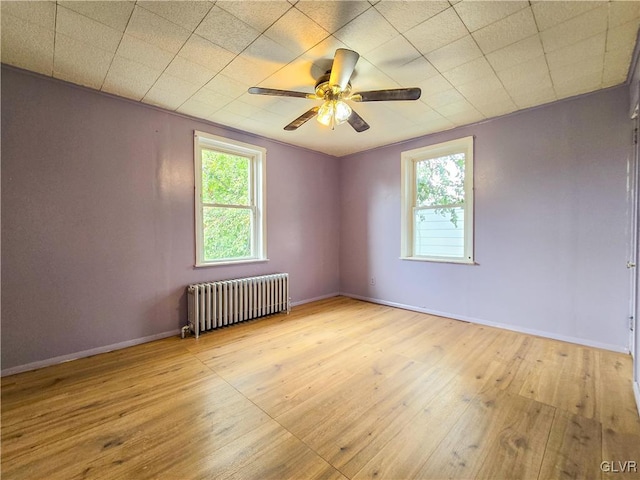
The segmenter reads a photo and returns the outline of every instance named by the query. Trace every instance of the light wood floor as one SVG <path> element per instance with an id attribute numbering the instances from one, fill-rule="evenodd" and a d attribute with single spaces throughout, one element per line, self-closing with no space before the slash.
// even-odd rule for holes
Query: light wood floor
<path id="1" fill-rule="evenodd" d="M 631 387 L 631 360 L 628 356 L 338 297 L 295 308 L 290 315 L 278 315 L 205 334 L 199 340 L 171 338 L 2 379 L 2 479 L 224 479 L 325 479 L 484 478 L 489 479 L 638 478 L 640 473 L 601 473 L 601 461 L 637 461 L 640 469 L 640 425 Z"/>

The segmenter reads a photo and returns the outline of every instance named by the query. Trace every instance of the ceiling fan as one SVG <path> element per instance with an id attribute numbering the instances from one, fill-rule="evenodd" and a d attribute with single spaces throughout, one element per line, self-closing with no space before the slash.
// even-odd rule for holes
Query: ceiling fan
<path id="1" fill-rule="evenodd" d="M 253 94 L 305 98 L 315 100 L 323 100 L 323 104 L 310 109 L 283 128 L 289 131 L 295 130 L 315 116 L 320 123 L 333 129 L 337 125 L 347 122 L 358 132 L 364 132 L 371 127 L 345 102 L 350 101 L 359 102 L 382 101 L 415 100 L 419 99 L 421 94 L 420 88 L 406 88 L 377 90 L 352 93 L 350 80 L 360 55 L 357 52 L 347 49 L 337 49 L 333 61 L 332 68 L 319 78 L 315 86 L 315 93 L 307 93 L 303 92 L 256 87 L 249 88 L 248 92 Z"/>

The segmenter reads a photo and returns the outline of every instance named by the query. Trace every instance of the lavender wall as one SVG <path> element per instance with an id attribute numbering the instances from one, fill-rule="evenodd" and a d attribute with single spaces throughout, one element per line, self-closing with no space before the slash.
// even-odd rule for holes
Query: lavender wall
<path id="1" fill-rule="evenodd" d="M 349 294 L 452 316 L 622 350 L 628 347 L 627 323 L 629 286 L 626 266 L 627 236 L 626 172 L 632 125 L 628 118 L 629 93 L 627 85 L 482 123 L 343 158 L 340 163 L 341 195 L 341 291 Z M 475 266 L 400 260 L 400 155 L 401 151 L 470 135 L 475 135 Z M 369 285 L 372 276 L 377 280 L 374 286 Z"/>
<path id="2" fill-rule="evenodd" d="M 291 273 L 292 301 L 297 302 L 337 292 L 339 285 L 339 178 L 339 163 L 335 158 L 227 130 L 162 111 L 3 67 L 2 79 L 2 368 L 6 369 L 174 331 L 186 322 L 185 285 L 195 282 L 282 271 Z M 221 135 L 267 148 L 268 263 L 194 269 L 193 129 Z"/>

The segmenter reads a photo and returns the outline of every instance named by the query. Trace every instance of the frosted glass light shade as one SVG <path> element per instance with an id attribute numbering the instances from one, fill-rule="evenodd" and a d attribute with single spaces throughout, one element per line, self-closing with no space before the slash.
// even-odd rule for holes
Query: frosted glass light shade
<path id="1" fill-rule="evenodd" d="M 317 119 L 321 124 L 332 127 L 343 123 L 348 120 L 353 110 L 343 100 L 327 100 L 320 108 L 317 115 Z"/>

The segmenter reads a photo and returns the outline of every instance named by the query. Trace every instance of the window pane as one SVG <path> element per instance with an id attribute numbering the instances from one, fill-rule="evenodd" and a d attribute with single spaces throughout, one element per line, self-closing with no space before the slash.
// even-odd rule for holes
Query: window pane
<path id="1" fill-rule="evenodd" d="M 416 206 L 424 206 L 447 205 L 464 203 L 465 153 L 458 153 L 441 157 L 416 162 Z"/>
<path id="2" fill-rule="evenodd" d="M 245 157 L 202 149 L 202 194 L 204 203 L 212 203 L 234 205 L 250 205 L 249 186 L 249 175 L 250 159 Z"/>
<path id="3" fill-rule="evenodd" d="M 445 208 L 441 209 L 433 209 L 415 210 L 415 243 L 414 254 L 418 256 L 424 256 L 464 257 L 464 208 Z"/>
<path id="4" fill-rule="evenodd" d="M 237 258 L 251 257 L 251 223 L 252 211 L 248 209 L 213 207 L 203 207 L 204 261 Z"/>

